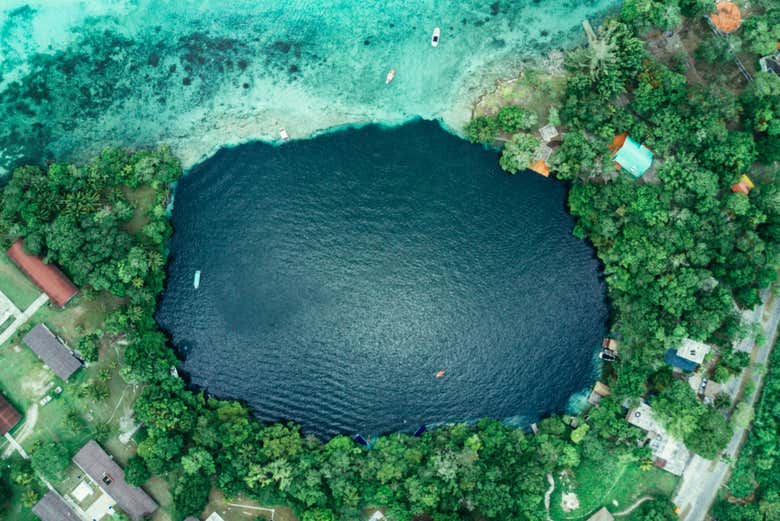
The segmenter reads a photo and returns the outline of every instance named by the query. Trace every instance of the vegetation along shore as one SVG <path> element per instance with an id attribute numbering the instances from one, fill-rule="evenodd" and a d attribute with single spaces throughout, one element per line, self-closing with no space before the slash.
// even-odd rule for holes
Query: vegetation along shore
<path id="1" fill-rule="evenodd" d="M 502 147 L 501 168 L 526 176 L 528 166 L 571 184 L 568 205 L 577 222 L 574 234 L 591 242 L 603 263 L 613 314 L 605 352 L 612 358 L 591 398 L 592 406 L 577 417 L 552 415 L 527 432 L 489 419 L 432 429 L 418 437 L 399 433 L 382 436 L 367 450 L 345 435 L 325 441 L 305 435 L 292 423 L 260 424 L 240 402 L 215 399 L 188 388 L 175 370 L 179 361 L 153 317 L 163 287 L 170 225 L 165 212 L 172 184 L 182 175 L 179 161 L 165 148 L 148 151 L 106 150 L 85 165 L 54 163 L 16 168 L 3 190 L 0 224 L 4 248 L 23 238 L 24 251 L 58 267 L 81 291 L 62 309 L 36 304 L 39 292 L 6 258 L 0 264 L 0 289 L 18 309 L 9 311 L 18 327 L 0 348 L 0 391 L 25 418 L 9 432 L 22 446 L 4 442 L 0 494 L 6 520 L 35 520 L 31 507 L 72 493 L 90 464 L 72 457 L 94 439 L 122 465 L 129 492 L 141 486 L 161 508 L 152 514 L 116 497 L 119 518 L 183 519 L 217 512 L 228 521 L 254 516 L 317 521 L 368 519 L 412 520 L 584 520 L 595 514 L 644 521 L 704 519 L 713 500 L 695 484 L 706 479 L 685 469 L 700 457 L 704 469 L 723 463 L 728 480 L 707 482 L 712 494 L 723 485 L 713 511 L 719 521 L 779 519 L 780 497 L 777 421 L 778 351 L 771 352 L 778 308 L 773 290 L 780 249 L 780 66 L 776 69 L 780 6 L 774 0 L 754 0 L 734 28 L 712 3 L 696 0 L 628 0 L 617 15 L 590 32 L 588 46 L 566 53 L 561 74 L 528 72 L 483 100 L 465 131 L 471 141 Z M 29 351 L 35 339 L 24 336 L 40 322 L 75 350 L 84 367 L 62 380 L 49 379 L 38 359 L 62 351 Z M 116 496 L 102 475 L 92 485 Z M 753 424 L 742 452 L 738 450 L 746 428 Z"/>

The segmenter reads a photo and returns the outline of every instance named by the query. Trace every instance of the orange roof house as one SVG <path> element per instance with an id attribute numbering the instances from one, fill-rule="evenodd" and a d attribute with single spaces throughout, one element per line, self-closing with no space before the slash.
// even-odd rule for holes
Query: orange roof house
<path id="1" fill-rule="evenodd" d="M 537 159 L 527 168 L 545 177 L 549 177 L 550 173 L 549 165 L 542 159 Z"/>
<path id="2" fill-rule="evenodd" d="M 742 175 L 738 182 L 731 186 L 731 190 L 736 193 L 742 193 L 746 195 L 749 194 L 750 190 L 754 188 L 754 184 L 750 178 L 746 175 Z"/>
<path id="3" fill-rule="evenodd" d="M 26 253 L 23 248 L 21 238 L 7 250 L 8 257 L 59 307 L 63 307 L 77 294 L 78 290 L 74 284 L 53 264 L 45 264 L 40 258 Z"/>
<path id="4" fill-rule="evenodd" d="M 722 1 L 717 3 L 716 8 L 716 12 L 711 14 L 709 19 L 715 28 L 724 33 L 730 33 L 738 29 L 741 23 L 741 14 L 739 8 L 735 3 L 728 1 Z"/>

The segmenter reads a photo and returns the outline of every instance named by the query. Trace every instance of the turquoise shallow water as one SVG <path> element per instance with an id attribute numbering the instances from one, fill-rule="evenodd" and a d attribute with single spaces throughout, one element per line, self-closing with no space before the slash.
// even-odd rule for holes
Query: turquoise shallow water
<path id="1" fill-rule="evenodd" d="M 415 116 L 441 120 L 456 129 L 469 117 L 471 103 L 499 78 L 513 77 L 526 62 L 547 57 L 550 51 L 582 41 L 581 19 L 598 17 L 619 4 L 619 0 L 435 1 L 294 0 L 282 2 L 195 0 L 120 0 L 106 1 L 42 0 L 0 0 L 0 169 L 22 160 L 80 156 L 108 144 L 131 145 L 170 144 L 188 167 L 225 143 L 238 143 L 253 139 L 278 139 L 278 127 L 285 127 L 293 137 L 302 137 L 340 125 L 374 122 L 397 123 Z M 429 43 L 434 26 L 442 27 L 441 45 L 434 50 Z M 383 82 L 390 67 L 397 69 L 396 79 L 389 87 Z"/>
<path id="2" fill-rule="evenodd" d="M 184 369 L 193 383 L 219 396 L 244 399 L 263 420 L 294 419 L 306 430 L 326 437 L 336 433 L 375 434 L 427 424 L 491 417 L 506 418 L 524 426 L 544 414 L 574 405 L 571 395 L 592 385 L 598 365 L 596 356 L 607 314 L 598 262 L 589 246 L 571 235 L 573 220 L 565 211 L 565 185 L 529 172 L 510 176 L 498 170 L 496 153 L 462 141 L 430 122 L 417 122 L 390 130 L 371 126 L 273 147 L 259 142 L 223 150 L 193 169 L 177 186 L 167 287 L 156 316 L 186 357 Z M 192 287 L 196 269 L 202 272 L 199 289 Z"/>

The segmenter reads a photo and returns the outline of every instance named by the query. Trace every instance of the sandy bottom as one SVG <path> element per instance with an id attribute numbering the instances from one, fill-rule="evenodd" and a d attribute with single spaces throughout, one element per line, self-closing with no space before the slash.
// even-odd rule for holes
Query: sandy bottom
<path id="1" fill-rule="evenodd" d="M 513 2 L 487 3 L 475 0 L 416 3 L 392 0 L 381 5 L 363 1 L 296 0 L 282 3 L 246 1 L 186 1 L 120 0 L 112 2 L 77 2 L 69 0 L 12 1 L 0 15 L 0 114 L 5 124 L 0 129 L 0 169 L 26 161 L 82 157 L 108 145 L 148 146 L 161 143 L 170 145 L 188 168 L 221 146 L 256 140 L 278 140 L 281 126 L 294 138 L 308 137 L 336 127 L 380 122 L 393 125 L 418 117 L 442 120 L 446 126 L 457 131 L 470 116 L 472 103 L 499 79 L 515 76 L 526 63 L 542 61 L 552 51 L 584 41 L 580 21 L 597 19 L 619 5 L 618 0 Z M 441 30 L 441 43 L 436 49 L 430 45 L 431 31 L 438 26 Z M 385 85 L 385 77 L 391 67 L 397 71 L 393 83 Z"/>

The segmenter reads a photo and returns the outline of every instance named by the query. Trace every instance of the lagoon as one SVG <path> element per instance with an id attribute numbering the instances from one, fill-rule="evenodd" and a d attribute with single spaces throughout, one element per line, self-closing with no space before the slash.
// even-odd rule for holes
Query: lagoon
<path id="1" fill-rule="evenodd" d="M 296 0 L 281 2 L 249 0 L 5 0 L 0 2 L 0 133 L 0 174 L 17 164 L 54 159 L 84 160 L 107 145 L 136 147 L 168 144 L 188 168 L 226 144 L 277 139 L 282 126 L 295 138 L 310 136 L 344 124 L 399 123 L 418 117 L 443 120 L 449 128 L 458 129 L 469 119 L 472 103 L 499 80 L 513 78 L 530 63 L 549 69 L 561 68 L 562 50 L 585 41 L 580 22 L 588 18 L 595 22 L 620 4 L 619 0 L 447 0 L 431 2 L 342 0 Z M 441 43 L 435 50 L 429 43 L 435 26 L 441 27 Z M 397 70 L 395 81 L 386 87 L 384 79 L 390 67 Z"/>
<path id="2" fill-rule="evenodd" d="M 341 433 L 370 435 L 452 421 L 467 421 L 487 416 L 525 425 L 545 414 L 565 409 L 571 396 L 593 384 L 598 368 L 596 355 L 607 317 L 604 288 L 592 248 L 571 235 L 573 220 L 565 210 L 566 185 L 528 172 L 510 176 L 498 170 L 496 153 L 468 143 L 448 133 L 436 123 L 420 121 L 394 128 L 369 126 L 275 146 L 257 142 L 223 150 L 191 170 L 178 184 L 172 216 L 174 230 L 166 290 L 156 316 L 185 358 L 183 369 L 193 384 L 217 396 L 245 400 L 263 420 L 293 419 L 307 432 L 326 437 Z M 201 272 L 199 289 L 193 287 L 194 273 Z"/>

